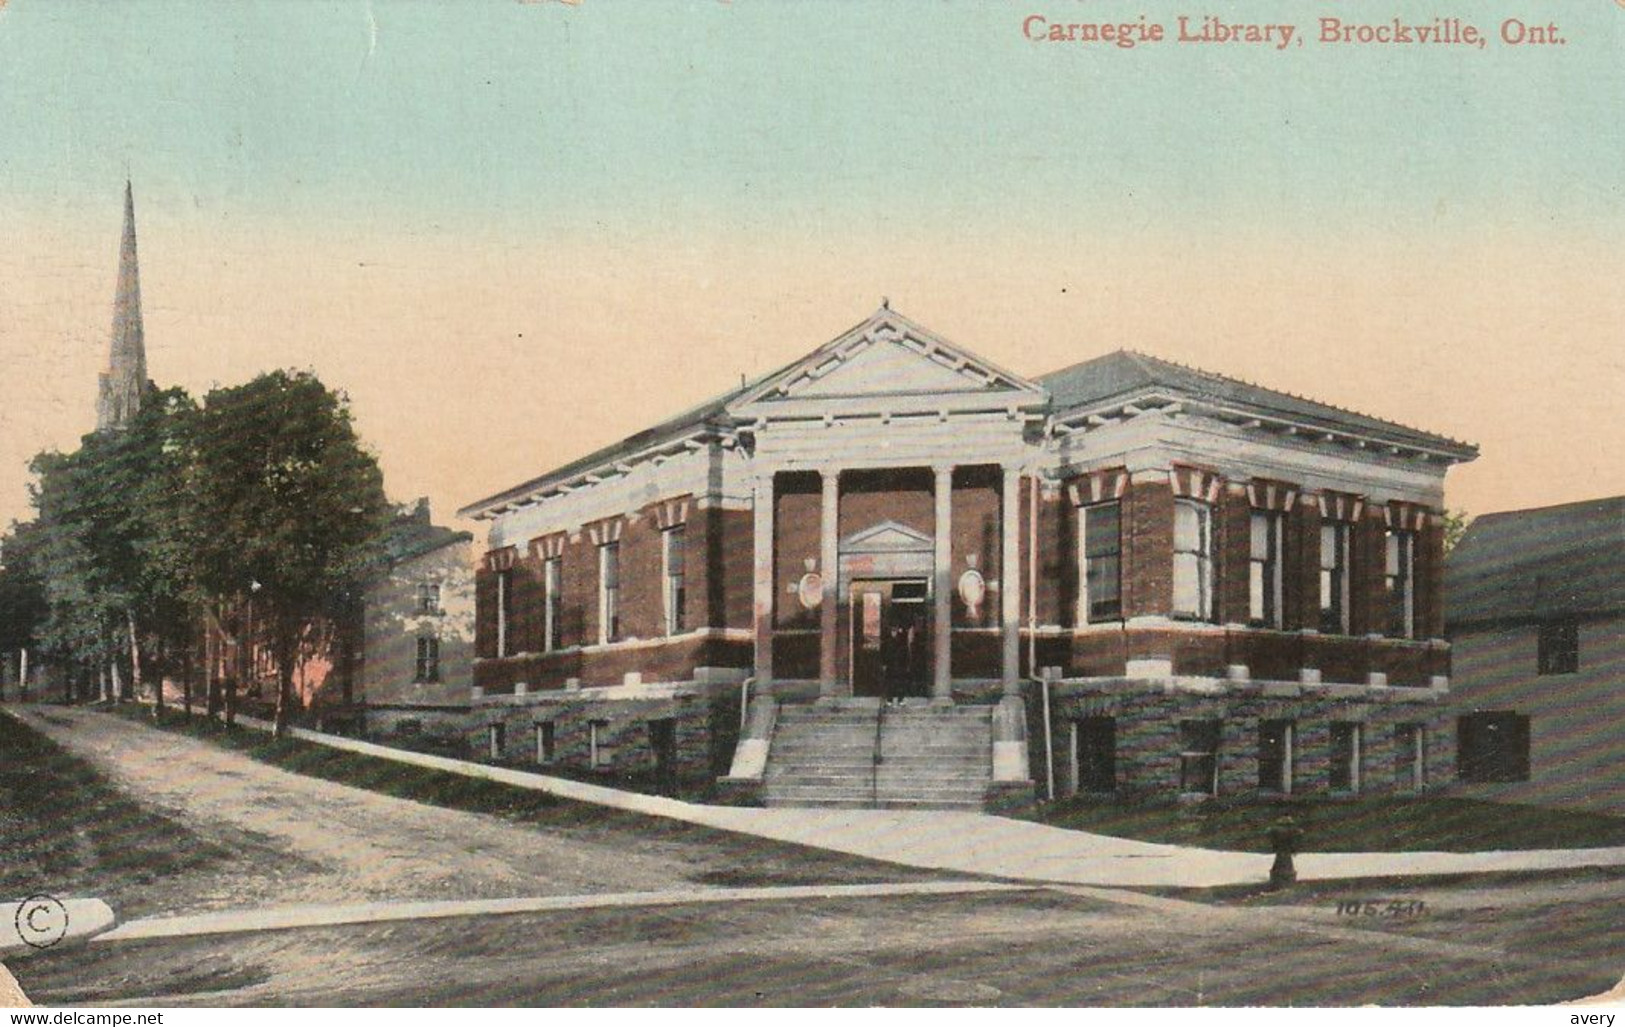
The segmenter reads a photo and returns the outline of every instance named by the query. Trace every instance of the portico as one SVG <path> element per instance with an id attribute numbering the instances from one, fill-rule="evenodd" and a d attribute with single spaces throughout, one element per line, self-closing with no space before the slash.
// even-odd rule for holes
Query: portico
<path id="1" fill-rule="evenodd" d="M 755 518 L 753 568 L 755 675 L 758 685 L 809 679 L 809 643 L 816 644 L 816 691 L 820 698 L 928 696 L 934 703 L 951 703 L 955 677 L 982 682 L 997 678 L 1003 692 L 1014 694 L 1019 673 L 1020 553 L 1020 466 L 995 463 L 892 465 L 872 461 L 804 470 L 760 468 L 752 491 Z M 956 631 L 967 639 L 995 641 L 996 659 L 985 644 L 968 644 L 964 666 L 955 665 Z M 808 524 L 807 508 L 813 491 L 817 499 L 815 524 Z M 787 525 L 778 513 L 785 506 L 797 523 Z M 956 496 L 967 513 L 955 525 Z M 808 544 L 809 528 L 816 532 L 816 547 Z M 776 662 L 778 649 L 790 655 Z"/>

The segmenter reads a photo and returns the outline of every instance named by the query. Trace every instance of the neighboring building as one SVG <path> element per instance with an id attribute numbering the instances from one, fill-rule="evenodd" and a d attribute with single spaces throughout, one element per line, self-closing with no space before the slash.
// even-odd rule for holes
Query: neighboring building
<path id="1" fill-rule="evenodd" d="M 1459 793 L 1467 796 L 1625 814 L 1625 576 L 1625 496 L 1550 507 L 1490 514 L 1475 519 L 1447 561 L 1447 623 L 1455 652 L 1456 676 L 1450 702 L 1457 737 Z"/>
<path id="2" fill-rule="evenodd" d="M 432 524 L 428 500 L 399 511 L 385 532 L 382 563 L 354 602 L 335 602 L 332 614 L 315 622 L 294 672 L 294 691 L 300 708 L 322 729 L 400 739 L 423 737 L 463 741 L 468 726 L 474 610 L 471 534 Z M 277 670 L 266 629 L 251 598 L 210 623 L 205 633 L 207 671 L 226 689 L 234 682 L 240 710 L 269 718 L 275 708 Z M 179 684 L 170 682 L 165 694 L 177 699 Z"/>
<path id="3" fill-rule="evenodd" d="M 491 528 L 477 577 L 476 740 L 495 760 L 659 775 L 695 786 L 729 766 L 726 789 L 773 803 L 980 805 L 1027 801 L 1054 773 L 1056 793 L 1238 795 L 1419 789 L 1453 777 L 1448 740 L 1432 729 L 1450 672 L 1441 611 L 1443 475 L 1477 450 L 1449 439 L 1123 350 L 1032 380 L 999 368 L 884 307 L 807 357 L 616 444 L 465 508 Z M 750 716 L 738 711 L 749 678 Z"/>
<path id="4" fill-rule="evenodd" d="M 356 692 L 352 698 L 366 734 L 406 740 L 418 736 L 463 740 L 470 708 L 474 622 L 474 576 L 471 534 L 432 524 L 428 499 L 422 499 L 395 518 L 386 541 L 388 566 L 366 590 L 363 602 L 363 653 Z"/>

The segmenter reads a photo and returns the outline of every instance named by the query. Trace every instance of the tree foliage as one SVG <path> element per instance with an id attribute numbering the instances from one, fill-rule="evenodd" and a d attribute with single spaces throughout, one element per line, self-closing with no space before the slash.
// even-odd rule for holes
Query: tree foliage
<path id="1" fill-rule="evenodd" d="M 1444 536 L 1444 549 L 1447 554 L 1457 545 L 1465 534 L 1472 519 L 1471 515 L 1465 510 L 1450 511 L 1446 510 L 1443 520 Z"/>
<path id="2" fill-rule="evenodd" d="M 284 725 L 292 698 L 293 673 L 302 655 L 319 642 L 335 602 L 355 590 L 371 566 L 388 511 L 377 461 L 359 444 L 346 401 L 309 373 L 276 371 L 239 386 L 213 390 L 206 398 L 193 431 L 182 521 L 191 526 L 191 562 L 202 593 L 232 604 L 251 602 L 268 627 L 278 673 L 277 724 Z"/>
<path id="3" fill-rule="evenodd" d="M 189 664 L 203 623 L 232 624 L 240 642 L 267 640 L 278 671 L 277 725 L 286 723 L 296 665 L 332 641 L 336 619 L 353 614 L 354 600 L 372 566 L 388 508 L 377 463 L 357 439 L 346 400 L 309 373 L 276 371 L 239 386 L 213 389 L 199 406 L 180 388 L 150 392 L 129 427 L 88 435 L 74 453 L 45 453 L 34 459 L 36 520 L 16 530 L 17 571 L 0 571 L 0 615 L 16 606 L 29 637 L 64 661 L 101 668 L 122 666 L 132 681 Z M 264 635 L 244 639 L 242 627 L 251 621 Z M 36 601 L 30 620 L 22 616 L 31 593 Z"/>

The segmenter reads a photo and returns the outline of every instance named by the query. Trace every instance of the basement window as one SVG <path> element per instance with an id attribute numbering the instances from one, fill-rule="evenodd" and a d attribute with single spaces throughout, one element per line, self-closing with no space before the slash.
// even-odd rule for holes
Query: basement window
<path id="1" fill-rule="evenodd" d="M 609 722 L 604 720 L 589 721 L 589 765 L 595 768 L 610 766 L 612 753 L 607 744 Z"/>
<path id="2" fill-rule="evenodd" d="M 1218 755 L 1221 733 L 1221 720 L 1192 720 L 1181 721 L 1180 790 L 1184 794 L 1214 796 L 1218 793 Z"/>
<path id="3" fill-rule="evenodd" d="M 1358 792 L 1361 787 L 1360 769 L 1362 742 L 1362 725 L 1352 722 L 1335 722 L 1331 724 L 1330 735 L 1331 758 L 1329 772 L 1329 788 L 1335 792 Z"/>

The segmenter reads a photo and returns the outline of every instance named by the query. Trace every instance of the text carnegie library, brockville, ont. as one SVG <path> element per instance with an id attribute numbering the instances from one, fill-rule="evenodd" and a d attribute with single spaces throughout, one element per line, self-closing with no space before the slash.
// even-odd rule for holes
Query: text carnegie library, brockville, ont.
<path id="1" fill-rule="evenodd" d="M 1505 18 L 1493 34 L 1459 17 L 1440 17 L 1418 23 L 1396 18 L 1375 22 L 1355 22 L 1329 15 L 1315 18 L 1312 32 L 1305 32 L 1299 24 L 1290 22 L 1236 22 L 1213 15 L 1178 15 L 1170 22 L 1154 20 L 1143 14 L 1132 20 L 1083 22 L 1056 20 L 1042 13 L 1026 14 L 1021 23 L 1022 36 L 1035 43 L 1068 43 L 1099 44 L 1124 49 L 1163 43 L 1258 46 L 1280 50 L 1304 46 L 1306 40 L 1323 45 L 1376 45 L 1464 47 L 1482 49 L 1493 39 L 1505 45 L 1562 45 L 1567 42 L 1556 23 L 1531 24 L 1517 18 Z"/>

